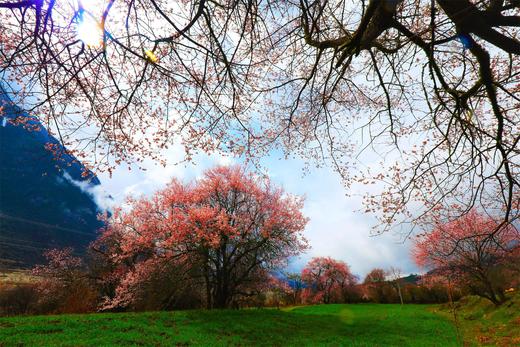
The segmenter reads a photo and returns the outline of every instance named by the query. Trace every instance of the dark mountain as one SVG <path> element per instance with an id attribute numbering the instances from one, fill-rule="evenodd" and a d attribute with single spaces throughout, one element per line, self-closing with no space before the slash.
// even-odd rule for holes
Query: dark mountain
<path id="1" fill-rule="evenodd" d="M 100 211 L 92 195 L 87 192 L 88 188 L 101 184 L 96 176 L 85 169 L 81 163 L 67 153 L 57 140 L 51 136 L 37 119 L 26 114 L 19 108 L 11 103 L 5 91 L 0 88 L 0 123 L 0 268 L 11 268 L 28 267 L 42 260 L 41 252 L 46 249 L 70 246 L 80 253 L 96 236 L 96 232 L 103 224 L 96 218 Z M 55 154 L 46 148 L 54 147 Z"/>
<path id="2" fill-rule="evenodd" d="M 406 284 L 418 284 L 421 279 L 421 276 L 416 274 L 410 274 L 409 276 L 403 277 L 400 278 L 400 282 Z"/>

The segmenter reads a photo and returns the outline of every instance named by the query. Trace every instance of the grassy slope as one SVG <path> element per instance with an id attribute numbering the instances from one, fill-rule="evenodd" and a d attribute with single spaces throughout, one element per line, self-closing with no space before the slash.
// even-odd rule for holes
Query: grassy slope
<path id="1" fill-rule="evenodd" d="M 520 292 L 515 295 L 511 295 L 510 299 L 500 307 L 496 308 L 492 303 L 487 300 L 474 296 L 465 297 L 455 304 L 457 316 L 457 320 L 467 345 L 490 346 L 520 346 Z M 435 311 L 454 321 L 453 313 L 448 305 L 440 305 Z"/>
<path id="2" fill-rule="evenodd" d="M 5 285 L 6 286 L 13 286 L 17 285 L 30 283 L 34 281 L 34 277 L 30 273 L 29 271 L 19 270 L 14 270 L 10 271 L 6 271 L 0 272 L 0 288 Z M 0 263 L 2 261 L 0 258 Z"/>
<path id="3" fill-rule="evenodd" d="M 286 309 L 192 311 L 136 313 L 72 315 L 0 318 L 0 340 L 6 346 L 22 344 L 33 345 L 80 345 L 84 346 L 127 345 L 279 345 L 318 346 L 322 345 L 377 346 L 457 346 L 455 329 L 447 318 L 429 312 L 426 306 L 412 305 L 384 305 L 365 304 L 361 305 L 326 305 L 290 308 Z"/>

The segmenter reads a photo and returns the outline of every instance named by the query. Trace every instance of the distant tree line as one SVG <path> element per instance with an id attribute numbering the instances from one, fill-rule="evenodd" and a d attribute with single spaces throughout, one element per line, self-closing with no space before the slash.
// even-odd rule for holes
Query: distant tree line
<path id="1" fill-rule="evenodd" d="M 46 255 L 49 263 L 35 268 L 34 273 L 40 275 L 39 280 L 16 286 L 0 288 L 0 315 L 62 313 L 83 313 L 104 310 L 115 311 L 171 310 L 175 309 L 208 308 L 203 289 L 198 283 L 185 274 L 183 278 L 179 268 L 170 269 L 163 274 L 155 274 L 141 283 L 137 296 L 133 300 L 133 305 L 106 307 L 107 299 L 117 297 L 117 279 L 108 274 L 107 269 L 111 267 L 97 254 L 93 252 L 87 260 L 74 257 L 71 249 L 49 251 Z M 268 274 L 251 289 L 250 295 L 234 297 L 230 307 L 276 307 L 294 305 L 339 303 L 363 303 L 368 302 L 386 304 L 390 303 L 417 304 L 444 303 L 457 300 L 466 295 L 475 294 L 487 298 L 487 293 L 475 291 L 477 280 L 456 281 L 447 276 L 439 268 L 424 275 L 414 275 L 402 276 L 396 267 L 385 270 L 378 268 L 371 270 L 362 281 L 352 274 L 347 264 L 329 257 L 318 257 L 310 260 L 301 273 L 286 273 Z M 518 272 L 507 270 L 501 265 L 494 269 L 493 284 L 502 291 L 500 295 L 505 301 L 507 292 L 519 290 Z"/>
<path id="2" fill-rule="evenodd" d="M 117 284 L 121 279 L 109 274 L 111 265 L 104 262 L 102 258 L 93 253 L 85 260 L 74 256 L 71 249 L 49 251 L 45 254 L 49 262 L 45 265 L 36 267 L 33 272 L 39 275 L 34 282 L 0 288 L 0 315 L 63 313 L 83 313 L 101 311 L 133 311 L 208 308 L 204 287 L 179 268 L 171 268 L 162 273 L 157 272 L 141 282 L 133 295 L 131 303 L 124 305 L 108 306 L 109 298 L 117 298 L 118 293 Z M 404 303 L 441 303 L 449 301 L 449 294 L 444 283 L 440 281 L 423 282 L 421 276 L 413 275 L 393 280 L 381 269 L 373 269 L 362 282 L 352 275 L 346 263 L 327 257 L 318 257 L 311 260 L 301 273 L 275 274 L 268 274 L 251 289 L 250 295 L 234 296 L 229 307 L 277 307 L 291 305 L 370 302 L 379 303 L 400 303 L 399 287 Z M 458 299 L 464 293 L 457 288 L 453 293 L 454 299 Z"/>

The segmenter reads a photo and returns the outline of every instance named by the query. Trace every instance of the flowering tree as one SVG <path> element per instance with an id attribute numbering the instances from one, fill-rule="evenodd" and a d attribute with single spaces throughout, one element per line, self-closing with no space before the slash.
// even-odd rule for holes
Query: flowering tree
<path id="1" fill-rule="evenodd" d="M 363 284 L 367 292 L 369 298 L 377 302 L 388 302 L 389 300 L 387 291 L 387 287 L 386 274 L 384 270 L 380 268 L 375 268 L 370 271 L 366 276 L 363 282 Z"/>
<path id="2" fill-rule="evenodd" d="M 352 274 L 348 265 L 344 262 L 333 259 L 329 257 L 315 257 L 308 263 L 302 271 L 301 277 L 306 286 L 303 292 L 303 296 L 306 301 L 314 303 L 323 303 L 327 304 L 333 302 L 344 302 L 348 301 L 348 292 L 356 282 L 356 277 Z"/>
<path id="3" fill-rule="evenodd" d="M 74 282 L 77 278 L 78 274 L 82 272 L 83 262 L 79 257 L 73 255 L 73 248 L 65 248 L 63 249 L 54 249 L 45 251 L 44 256 L 48 262 L 44 265 L 37 265 L 32 271 L 35 276 L 39 276 L 47 279 L 56 281 L 66 285 Z"/>
<path id="4" fill-rule="evenodd" d="M 306 242 L 301 235 L 308 220 L 301 214 L 302 200 L 286 194 L 282 189 L 274 187 L 269 181 L 246 173 L 243 167 L 219 167 L 206 171 L 201 179 L 189 184 L 174 180 L 164 189 L 156 193 L 153 197 L 130 201 L 129 210 L 117 209 L 109 221 L 109 225 L 93 247 L 103 253 L 115 264 L 113 277 L 120 278 L 113 298 L 107 299 L 107 308 L 129 305 L 140 296 L 139 290 L 153 279 L 156 274 L 175 271 L 175 276 L 161 276 L 165 290 L 179 281 L 197 281 L 203 289 L 207 307 L 227 307 L 240 297 L 256 294 L 255 287 L 266 281 L 270 271 L 284 264 L 286 260 L 306 248 Z"/>
<path id="5" fill-rule="evenodd" d="M 159 150 L 172 145 L 172 139 L 180 139 L 190 159 L 194 151 L 229 151 L 237 155 L 258 156 L 273 147 L 332 163 L 348 185 L 355 181 L 382 184 L 382 193 L 366 194 L 367 210 L 377 212 L 384 227 L 418 217 L 406 207 L 415 201 L 426 205 L 423 214 L 458 197 L 464 197 L 466 213 L 480 199 L 483 205 L 497 197 L 505 222 L 515 218 L 514 195 L 519 189 L 518 175 L 520 134 L 519 90 L 520 43 L 518 39 L 520 21 L 518 0 L 367 0 L 271 1 L 143 0 L 127 1 L 105 0 L 0 0 L 0 79 L 6 82 L 14 99 L 27 110 L 38 115 L 78 157 L 88 159 L 91 166 L 108 169 L 125 161 L 142 160 L 143 155 L 160 159 Z M 356 167 L 354 159 L 369 147 L 385 157 L 387 163 Z"/>
<path id="6" fill-rule="evenodd" d="M 415 244 L 414 253 L 415 260 L 418 265 L 431 269 L 436 269 L 436 275 L 441 274 L 453 282 L 469 286 L 474 293 L 486 298 L 498 305 L 505 300 L 503 293 L 506 284 L 497 274 L 497 269 L 500 270 L 500 266 L 512 260 L 512 256 L 518 251 L 520 237 L 517 230 L 511 226 L 503 228 L 491 238 L 488 237 L 489 231 L 497 228 L 498 222 L 492 218 L 483 215 L 475 210 L 453 222 L 440 223 L 430 232 L 418 236 Z"/>
<path id="7" fill-rule="evenodd" d="M 294 303 L 293 299 L 295 295 L 294 290 L 285 279 L 281 279 L 274 276 L 270 276 L 262 289 L 263 294 L 267 297 L 265 299 L 265 303 L 269 306 L 275 306 L 278 308 L 282 305 L 286 305 L 292 303 Z"/>
<path id="8" fill-rule="evenodd" d="M 38 279 L 36 286 L 38 297 L 38 309 L 46 313 L 52 312 L 67 313 L 76 313 L 89 312 L 95 309 L 97 298 L 97 293 L 92 287 L 85 265 L 80 257 L 74 256 L 72 247 L 63 249 L 53 249 L 45 252 L 46 264 L 36 266 L 32 272 Z"/>
<path id="9" fill-rule="evenodd" d="M 292 300 L 292 304 L 301 304 L 302 302 L 302 294 L 304 287 L 304 283 L 302 279 L 301 273 L 286 273 L 285 276 L 288 284 L 291 290 L 292 297 L 291 302 Z"/>

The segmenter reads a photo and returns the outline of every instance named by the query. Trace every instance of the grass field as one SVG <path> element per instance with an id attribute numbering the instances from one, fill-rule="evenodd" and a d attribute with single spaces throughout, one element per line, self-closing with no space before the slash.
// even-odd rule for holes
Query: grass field
<path id="1" fill-rule="evenodd" d="M 424 305 L 392 305 L 361 304 L 357 305 L 325 305 L 289 308 L 280 310 L 270 309 L 191 311 L 136 313 L 118 313 L 0 318 L 0 346 L 26 345 L 43 346 L 47 345 L 70 346 L 150 345 L 207 345 L 212 346 L 227 345 L 312 346 L 332 345 L 336 346 L 458 346 L 455 328 L 447 317 L 430 312 L 429 307 Z"/>

